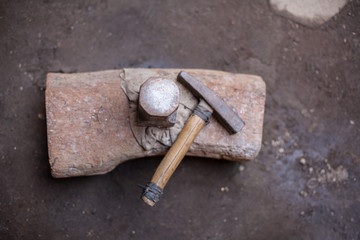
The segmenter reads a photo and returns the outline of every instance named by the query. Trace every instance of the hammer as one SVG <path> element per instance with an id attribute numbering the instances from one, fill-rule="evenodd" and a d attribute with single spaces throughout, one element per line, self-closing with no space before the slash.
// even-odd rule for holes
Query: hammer
<path id="1" fill-rule="evenodd" d="M 241 118 L 233 111 L 230 108 L 222 99 L 206 86 L 188 73 L 182 71 L 177 75 L 177 80 L 190 90 L 194 95 L 200 98 L 199 103 L 186 123 L 176 140 L 162 160 L 151 180 L 143 189 L 142 198 L 145 203 L 153 207 L 157 201 L 158 202 L 165 186 L 185 155 L 194 140 L 204 125 L 209 123 L 210 117 L 214 111 L 214 115 L 230 134 L 234 134 L 238 132 L 243 128 L 245 124 Z"/>

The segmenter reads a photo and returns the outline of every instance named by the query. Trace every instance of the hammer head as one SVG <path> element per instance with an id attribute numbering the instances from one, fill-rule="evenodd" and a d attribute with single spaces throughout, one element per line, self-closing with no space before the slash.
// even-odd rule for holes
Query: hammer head
<path id="1" fill-rule="evenodd" d="M 185 86 L 196 96 L 205 100 L 211 107 L 214 111 L 213 115 L 217 118 L 217 119 L 224 127 L 230 134 L 234 134 L 238 132 L 243 128 L 245 124 L 243 120 L 238 116 L 238 114 L 231 110 L 229 106 L 217 95 L 205 85 L 192 76 L 185 72 L 181 71 L 176 79 L 180 82 Z"/>

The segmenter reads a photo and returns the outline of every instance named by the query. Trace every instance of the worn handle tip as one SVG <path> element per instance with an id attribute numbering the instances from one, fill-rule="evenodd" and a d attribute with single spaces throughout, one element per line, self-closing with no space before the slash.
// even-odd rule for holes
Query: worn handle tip
<path id="1" fill-rule="evenodd" d="M 148 205 L 152 207 L 155 205 L 155 202 L 154 202 L 150 200 L 144 196 L 142 196 L 142 200 Z"/>
<path id="2" fill-rule="evenodd" d="M 154 206 L 156 202 L 158 202 L 163 192 L 163 189 L 156 184 L 152 182 L 150 182 L 144 187 L 143 188 L 143 192 L 141 198 L 145 203 L 151 206 Z"/>

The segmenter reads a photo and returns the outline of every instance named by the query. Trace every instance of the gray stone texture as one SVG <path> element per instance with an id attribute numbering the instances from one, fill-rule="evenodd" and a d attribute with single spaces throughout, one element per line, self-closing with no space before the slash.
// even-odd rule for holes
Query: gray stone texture
<path id="1" fill-rule="evenodd" d="M 273 10 L 280 15 L 295 21 L 301 24 L 312 27 L 318 26 L 324 23 L 334 16 L 344 7 L 348 0 L 269 0 L 270 4 Z"/>

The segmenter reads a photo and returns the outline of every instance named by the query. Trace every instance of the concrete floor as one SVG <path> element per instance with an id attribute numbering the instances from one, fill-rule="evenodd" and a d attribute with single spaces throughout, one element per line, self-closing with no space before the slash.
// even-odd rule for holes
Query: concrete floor
<path id="1" fill-rule="evenodd" d="M 0 239 L 226 239 L 360 239 L 360 80 L 360 0 L 350 1 L 340 13 L 322 26 L 315 28 L 304 27 L 273 13 L 266 1 L 243 0 L 211 1 L 120 1 L 116 0 L 86 1 L 4 1 L 0 2 L 0 217 Z M 138 159 L 123 164 L 107 175 L 67 179 L 52 179 L 48 162 L 44 101 L 45 76 L 47 72 L 80 72 L 122 68 L 123 67 L 160 67 L 203 68 L 261 75 L 267 84 L 267 98 L 262 151 L 253 162 L 243 163 L 186 157 L 168 185 L 164 195 L 155 208 L 149 208 L 139 198 L 142 191 L 135 185 L 146 183 L 150 179 L 161 158 Z"/>

